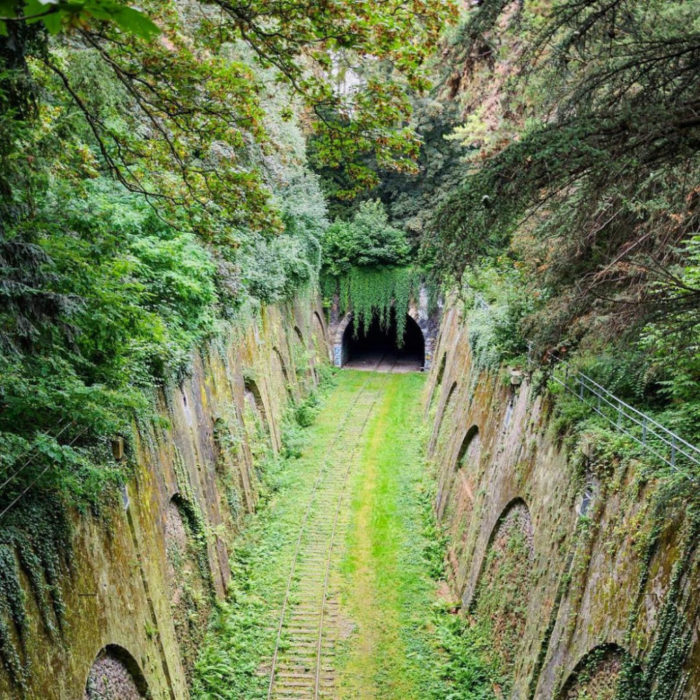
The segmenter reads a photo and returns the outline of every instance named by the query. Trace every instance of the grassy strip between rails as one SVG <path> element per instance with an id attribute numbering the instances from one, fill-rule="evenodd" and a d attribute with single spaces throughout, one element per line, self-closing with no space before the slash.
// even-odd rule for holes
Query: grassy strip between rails
<path id="1" fill-rule="evenodd" d="M 484 661 L 484 640 L 461 618 L 451 613 L 451 604 L 438 602 L 436 579 L 443 578 L 444 541 L 433 517 L 431 479 L 426 472 L 420 402 L 423 380 L 421 375 L 382 375 L 385 386 L 384 398 L 368 429 L 360 460 L 354 471 L 351 521 L 342 573 L 341 590 L 345 614 L 355 625 L 340 655 L 340 698 L 493 698 L 491 675 Z"/>

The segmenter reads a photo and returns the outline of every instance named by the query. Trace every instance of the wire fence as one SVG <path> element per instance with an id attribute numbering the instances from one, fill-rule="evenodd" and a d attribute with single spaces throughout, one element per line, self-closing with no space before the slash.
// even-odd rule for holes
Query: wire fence
<path id="1" fill-rule="evenodd" d="M 582 372 L 571 367 L 568 362 L 557 356 L 553 356 L 554 364 L 551 375 L 552 380 L 561 385 L 594 412 L 601 416 L 618 430 L 642 446 L 646 452 L 656 457 L 675 471 L 686 473 L 691 479 L 696 480 L 700 461 L 700 449 L 685 440 L 646 414 L 636 409 L 620 399 Z M 696 472 L 689 475 L 688 470 Z"/>
<path id="2" fill-rule="evenodd" d="M 9 490 L 9 484 L 13 481 L 30 466 L 34 464 L 41 455 L 37 452 L 38 446 L 36 438 L 34 444 L 14 461 L 16 463 L 29 454 L 29 458 L 24 461 L 19 468 L 6 477 L 0 486 L 0 498 L 6 495 Z M 7 505 L 0 510 L 0 521 L 15 507 L 40 480 L 44 475 L 55 464 L 50 460 L 40 471 L 38 475 L 26 486 L 22 485 L 18 494 L 13 497 Z M 66 447 L 71 447 L 89 430 L 85 427 L 63 446 Z M 66 431 L 69 426 L 76 425 L 71 420 L 68 423 L 64 424 L 55 436 L 53 436 L 56 440 Z M 45 432 L 40 435 L 45 438 L 50 436 L 48 432 Z"/>
<path id="3" fill-rule="evenodd" d="M 617 430 L 641 445 L 646 453 L 658 459 L 675 471 L 684 474 L 693 481 L 700 481 L 700 449 L 682 438 L 649 416 L 623 401 L 582 372 L 573 368 L 561 357 L 553 355 L 552 380 L 561 385 L 594 412 L 601 416 Z M 474 292 L 474 307 L 486 311 L 491 307 L 480 293 Z M 528 362 L 532 364 L 531 343 L 528 343 Z"/>

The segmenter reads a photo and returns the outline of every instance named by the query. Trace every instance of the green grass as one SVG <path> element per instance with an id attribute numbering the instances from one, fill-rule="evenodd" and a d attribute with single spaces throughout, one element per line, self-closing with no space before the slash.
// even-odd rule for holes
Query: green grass
<path id="1" fill-rule="evenodd" d="M 227 601 L 216 611 L 197 664 L 193 697 L 243 699 L 267 697 L 267 664 L 273 652 L 278 618 L 299 526 L 318 470 L 337 434 L 339 425 L 361 388 L 378 398 L 356 451 L 346 504 L 349 520 L 340 567 L 334 572 L 333 588 L 340 591 L 341 610 L 349 634 L 341 644 L 337 661 L 339 697 L 356 698 L 478 699 L 494 697 L 483 661 L 483 641 L 469 634 L 463 619 L 447 613 L 436 597 L 437 581 L 430 576 L 440 573 L 444 548 L 431 514 L 431 476 L 425 470 L 421 396 L 425 376 L 416 374 L 392 375 L 342 371 L 323 400 L 315 422 L 303 434 L 301 456 L 270 461 L 264 473 L 264 497 L 261 509 L 250 518 L 232 557 L 233 579 Z M 348 443 L 343 454 L 352 452 Z"/>
<path id="2" fill-rule="evenodd" d="M 421 422 L 424 375 L 381 375 L 375 380 L 383 385 L 383 399 L 368 428 L 359 462 L 353 474 L 352 518 L 342 570 L 341 591 L 346 614 L 356 626 L 340 657 L 340 697 L 394 699 L 421 698 L 493 698 L 491 676 L 483 660 L 485 643 L 462 618 L 451 614 L 437 596 L 437 580 L 443 571 L 444 543 L 432 515 L 432 474 L 427 471 L 424 455 L 425 427 Z"/>
<path id="3" fill-rule="evenodd" d="M 348 536 L 346 556 L 342 566 L 342 598 L 347 616 L 357 625 L 340 658 L 340 697 L 359 698 L 426 697 L 434 680 L 431 671 L 437 668 L 430 623 L 435 583 L 429 578 L 424 553 L 425 546 L 421 513 L 420 491 L 424 480 L 424 462 L 421 455 L 420 400 L 424 377 L 420 375 L 397 375 L 378 376 L 384 387 L 384 395 L 367 432 L 360 460 L 353 473 L 352 523 Z"/>

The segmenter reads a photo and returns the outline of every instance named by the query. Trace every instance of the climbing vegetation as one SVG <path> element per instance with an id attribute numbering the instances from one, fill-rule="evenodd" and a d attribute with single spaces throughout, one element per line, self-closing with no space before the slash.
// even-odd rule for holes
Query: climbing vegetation
<path id="1" fill-rule="evenodd" d="M 419 291 L 420 275 L 413 267 L 399 267 L 397 268 L 352 268 L 349 273 L 339 280 L 340 309 L 344 312 L 352 310 L 355 320 L 355 331 L 366 333 L 374 317 L 378 317 L 382 328 L 388 328 L 391 321 L 393 312 L 396 323 L 396 341 L 402 346 L 406 322 L 406 317 L 411 299 L 415 297 Z"/>
<path id="2" fill-rule="evenodd" d="M 422 276 L 417 268 L 408 265 L 411 249 L 404 231 L 391 226 L 383 204 L 379 200 L 362 202 L 351 221 L 337 220 L 328 227 L 322 240 L 323 258 L 322 276 L 323 292 L 329 304 L 335 296 L 340 314 L 352 311 L 355 319 L 355 332 L 367 333 L 374 317 L 378 318 L 382 328 L 388 328 L 394 315 L 396 322 L 396 336 L 398 343 L 402 345 L 409 304 L 419 293 Z"/>
<path id="3" fill-rule="evenodd" d="M 70 543 L 71 528 L 65 511 L 56 497 L 45 496 L 7 514 L 0 532 L 0 633 L 0 659 L 3 669 L 23 692 L 32 669 L 27 664 L 30 623 L 24 596 L 29 592 L 36 601 L 42 626 L 51 638 L 58 641 L 63 630 L 65 606 L 61 584 L 62 573 L 70 563 L 71 552 Z M 26 577 L 27 587 L 22 586 L 21 576 Z"/>
<path id="4" fill-rule="evenodd" d="M 529 597 L 532 586 L 533 553 L 532 528 L 528 511 L 523 504 L 518 504 L 509 510 L 496 527 L 486 556 L 478 585 L 469 611 L 473 616 L 473 624 L 482 628 L 481 635 L 493 641 L 487 657 L 501 678 L 501 686 L 507 695 L 512 686 L 514 663 L 517 658 L 527 619 Z"/>
<path id="5" fill-rule="evenodd" d="M 686 666 L 692 642 L 692 625 L 689 621 L 689 607 L 692 603 L 688 596 L 687 586 L 692 573 L 700 529 L 700 513 L 697 502 L 689 504 L 679 538 L 680 555 L 674 563 L 669 584 L 659 611 L 659 615 L 653 638 L 644 654 L 627 654 L 623 662 L 615 697 L 619 700 L 630 700 L 641 693 L 653 700 L 658 700 L 671 696 L 686 684 Z M 636 603 L 629 616 L 626 637 L 630 645 L 637 626 L 644 591 L 649 581 L 652 562 L 659 549 L 659 540 L 674 509 L 683 511 L 688 496 L 674 484 L 668 484 L 656 497 L 652 514 L 653 524 L 644 542 L 643 557 L 643 571 L 638 585 Z"/>

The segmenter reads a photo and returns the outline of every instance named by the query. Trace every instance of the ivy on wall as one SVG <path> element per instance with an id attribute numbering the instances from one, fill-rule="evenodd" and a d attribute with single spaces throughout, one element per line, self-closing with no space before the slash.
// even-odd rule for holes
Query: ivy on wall
<path id="1" fill-rule="evenodd" d="M 352 311 L 355 319 L 355 333 L 367 333 L 373 318 L 377 317 L 382 328 L 387 330 L 390 326 L 392 308 L 395 313 L 397 343 L 402 346 L 408 311 L 411 298 L 417 296 L 421 280 L 419 272 L 411 267 L 366 268 L 354 267 L 338 280 L 339 309 L 341 313 Z"/>
<path id="2" fill-rule="evenodd" d="M 629 652 L 624 661 L 616 694 L 617 700 L 630 700 L 641 696 L 656 700 L 673 697 L 683 689 L 687 662 L 692 643 L 691 619 L 686 590 L 687 578 L 692 570 L 700 536 L 700 513 L 692 502 L 686 512 L 680 546 L 680 555 L 673 565 L 669 587 L 659 611 L 652 644 L 638 657 Z M 634 637 L 642 604 L 642 597 L 649 581 L 651 564 L 658 549 L 664 520 L 668 515 L 668 492 L 661 491 L 657 497 L 656 524 L 649 535 L 644 556 L 644 570 L 639 582 L 636 605 L 632 609 L 628 623 L 627 642 L 630 647 Z"/>
<path id="3" fill-rule="evenodd" d="M 383 204 L 378 201 L 366 201 L 361 203 L 352 221 L 336 220 L 326 231 L 322 239 L 323 261 L 321 281 L 323 295 L 327 302 L 337 297 L 340 314 L 353 311 L 355 323 L 354 330 L 366 334 L 375 316 L 384 330 L 391 326 L 392 308 L 395 313 L 397 344 L 402 345 L 410 299 L 418 295 L 421 279 L 420 271 L 409 265 L 411 250 L 404 231 L 390 225 Z"/>
<path id="4" fill-rule="evenodd" d="M 56 638 L 62 630 L 65 608 L 60 581 L 61 571 L 69 566 L 71 553 L 70 540 L 70 528 L 65 509 L 56 507 L 56 501 L 48 497 L 44 499 L 35 499 L 24 508 L 11 511 L 3 522 L 0 531 L 0 660 L 11 680 L 23 689 L 31 671 L 28 665 L 26 651 L 29 633 L 29 619 L 20 572 L 26 576 L 32 594 L 36 602 L 43 626 L 52 637 Z"/>

